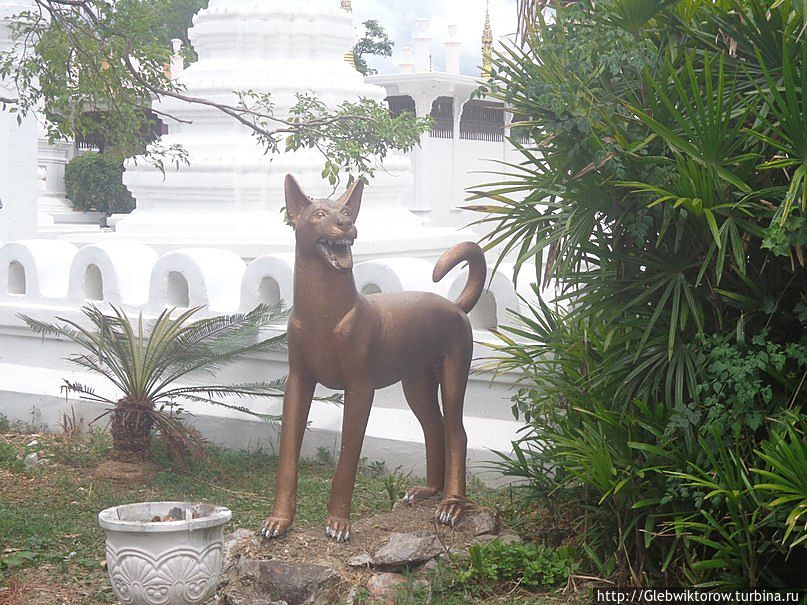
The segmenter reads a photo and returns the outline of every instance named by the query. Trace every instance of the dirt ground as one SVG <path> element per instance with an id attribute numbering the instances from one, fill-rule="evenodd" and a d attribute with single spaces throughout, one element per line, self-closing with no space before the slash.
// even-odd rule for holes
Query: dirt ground
<path id="1" fill-rule="evenodd" d="M 372 553 L 388 539 L 392 533 L 407 533 L 428 532 L 436 534 L 446 553 L 459 551 L 473 545 L 475 536 L 474 528 L 463 519 L 453 528 L 435 522 L 433 516 L 440 498 L 432 498 L 413 505 L 399 506 L 393 510 L 355 521 L 351 533 L 351 539 L 346 543 L 338 543 L 326 536 L 323 528 L 294 528 L 286 535 L 269 540 L 255 536 L 238 540 L 232 547 L 232 555 L 261 560 L 277 559 L 286 562 L 316 564 L 330 566 L 347 578 L 353 578 L 362 574 L 362 568 L 350 567 L 347 563 L 352 557 L 365 553 Z"/>

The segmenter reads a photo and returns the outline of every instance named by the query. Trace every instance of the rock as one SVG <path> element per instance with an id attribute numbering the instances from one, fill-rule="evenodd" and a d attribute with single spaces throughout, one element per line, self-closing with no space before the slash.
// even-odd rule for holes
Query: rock
<path id="1" fill-rule="evenodd" d="M 491 542 L 497 539 L 499 537 L 491 534 L 482 534 L 484 535 L 479 535 L 474 538 L 473 541 L 474 544 L 486 544 Z"/>
<path id="2" fill-rule="evenodd" d="M 499 520 L 497 516 L 494 512 L 487 509 L 483 509 L 467 515 L 466 521 L 474 530 L 475 535 L 495 533 L 499 526 Z"/>
<path id="3" fill-rule="evenodd" d="M 370 554 L 365 552 L 354 556 L 347 560 L 347 565 L 354 567 L 360 567 L 372 565 L 374 564 L 374 559 Z"/>
<path id="4" fill-rule="evenodd" d="M 256 596 L 268 602 L 285 601 L 290 605 L 328 605 L 334 602 L 340 580 L 340 576 L 329 566 L 299 563 L 287 563 L 275 560 L 263 560 L 241 559 L 237 565 L 239 577 L 249 576 Z M 256 605 L 261 601 L 255 601 Z"/>
<path id="5" fill-rule="evenodd" d="M 495 539 L 504 544 L 522 543 L 523 541 L 518 535 L 511 533 L 502 534 Z"/>
<path id="6" fill-rule="evenodd" d="M 365 584 L 370 596 L 375 602 L 382 603 L 386 605 L 394 605 L 398 587 L 407 582 L 406 578 L 399 574 L 393 573 L 379 573 L 370 577 Z"/>
<path id="7" fill-rule="evenodd" d="M 236 591 L 231 591 L 223 595 L 221 605 L 288 605 L 287 601 L 270 601 L 265 598 L 252 595 L 245 595 Z"/>
<path id="8" fill-rule="evenodd" d="M 224 551 L 225 567 L 231 563 L 232 554 L 232 550 L 236 543 L 240 540 L 249 538 L 255 535 L 255 532 L 245 528 L 239 528 L 231 533 L 225 535 L 223 539 L 223 549 Z"/>
<path id="9" fill-rule="evenodd" d="M 427 574 L 431 573 L 436 572 L 440 569 L 440 565 L 437 559 L 430 559 L 419 567 L 418 566 L 417 573 L 420 574 Z"/>
<path id="10" fill-rule="evenodd" d="M 237 528 L 232 532 L 224 536 L 223 540 L 225 544 L 230 544 L 233 542 L 243 539 L 251 537 L 256 534 L 255 532 L 246 528 Z"/>
<path id="11" fill-rule="evenodd" d="M 170 520 L 185 520 L 185 514 L 183 510 L 178 507 L 173 507 L 168 511 L 167 516 L 173 518 Z"/>
<path id="12" fill-rule="evenodd" d="M 38 453 L 33 452 L 26 455 L 24 459 L 24 465 L 29 468 L 33 468 L 37 466 L 39 462 Z"/>
<path id="13" fill-rule="evenodd" d="M 372 554 L 372 559 L 376 565 L 393 566 L 398 566 L 425 561 L 438 555 L 442 550 L 441 544 L 435 535 L 428 533 L 424 535 L 393 533 L 385 543 Z"/>

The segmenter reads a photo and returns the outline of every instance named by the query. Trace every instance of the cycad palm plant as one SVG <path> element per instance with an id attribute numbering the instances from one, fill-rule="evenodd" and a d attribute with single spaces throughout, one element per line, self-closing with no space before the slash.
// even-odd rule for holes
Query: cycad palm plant
<path id="1" fill-rule="evenodd" d="M 246 407 L 227 402 L 234 398 L 283 396 L 284 379 L 235 384 L 178 385 L 193 372 L 206 372 L 212 376 L 232 362 L 257 353 L 285 350 L 286 333 L 258 340 L 259 329 L 283 321 L 287 315 L 280 305 L 272 306 L 260 305 L 248 313 L 205 318 L 192 321 L 200 307 L 187 309 L 172 318 L 173 310 L 165 310 L 145 326 L 141 312 L 133 323 L 123 309 L 111 305 L 112 313 L 107 315 L 92 304 L 81 309 L 91 325 L 90 329 L 68 319 L 57 318 L 58 323 L 48 323 L 23 315 L 19 316 L 34 332 L 43 336 L 63 337 L 79 345 L 84 351 L 68 356 L 68 360 L 83 369 L 106 378 L 120 392 L 116 399 L 101 395 L 88 385 L 65 380 L 63 390 L 76 393 L 86 400 L 112 405 L 101 417 L 109 416 L 113 443 L 112 460 L 126 463 L 141 463 L 150 455 L 152 430 L 157 429 L 171 454 L 179 454 L 188 449 L 198 449 L 203 441 L 200 433 L 165 409 L 183 401 L 210 403 L 259 416 Z"/>

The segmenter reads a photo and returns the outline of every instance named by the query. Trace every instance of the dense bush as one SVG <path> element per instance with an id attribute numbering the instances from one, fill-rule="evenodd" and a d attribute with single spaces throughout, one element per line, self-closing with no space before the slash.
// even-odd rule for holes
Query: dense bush
<path id="1" fill-rule="evenodd" d="M 805 539 L 807 449 L 804 445 L 807 362 L 807 220 L 807 50 L 803 4 L 789 1 L 727 0 L 715 1 L 585 0 L 559 3 L 552 24 L 538 19 L 524 48 L 503 49 L 497 56 L 487 93 L 506 102 L 525 119 L 518 130 L 531 133 L 531 143 L 520 146 L 522 158 L 502 181 L 483 187 L 477 196 L 493 230 L 489 242 L 516 256 L 519 271 L 534 263 L 537 277 L 556 286 L 557 298 L 518 318 L 518 326 L 502 336 L 500 363 L 525 375 L 514 408 L 530 429 L 516 446 L 516 460 L 502 462 L 510 474 L 527 478 L 533 499 L 560 498 L 581 505 L 580 541 L 597 573 L 639 584 L 678 581 L 776 586 L 796 582 L 807 561 Z"/>
<path id="2" fill-rule="evenodd" d="M 97 211 L 108 215 L 116 213 L 127 213 L 132 211 L 135 206 L 133 198 L 122 182 L 123 162 L 119 158 L 101 153 L 89 152 L 76 157 L 68 163 L 65 169 L 65 184 L 67 195 L 77 209 L 85 211 Z"/>

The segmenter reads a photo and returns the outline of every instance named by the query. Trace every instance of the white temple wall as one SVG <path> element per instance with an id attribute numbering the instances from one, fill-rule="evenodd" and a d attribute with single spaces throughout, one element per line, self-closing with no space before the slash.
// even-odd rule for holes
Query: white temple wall
<path id="1" fill-rule="evenodd" d="M 38 228 L 37 207 L 37 180 L 36 176 L 37 154 L 37 126 L 32 116 L 26 117 L 19 126 L 16 115 L 0 109 L 0 201 L 3 205 L 0 209 L 0 243 L 36 236 Z M 0 96 L 6 96 L 11 91 L 4 88 L 0 81 Z"/>
<path id="2" fill-rule="evenodd" d="M 444 138 L 424 136 L 421 142 L 421 148 L 413 151 L 414 155 L 421 154 L 422 160 L 414 176 L 416 181 L 422 179 L 421 190 L 428 192 L 426 204 L 421 199 L 410 203 L 422 217 L 437 225 L 459 228 L 467 226 L 481 218 L 480 214 L 459 208 L 464 205 L 474 203 L 465 201 L 469 196 L 468 190 L 485 183 L 498 181 L 508 169 L 504 164 L 520 161 L 516 151 L 508 141 L 495 142 Z M 481 235 L 488 231 L 487 226 L 474 226 L 474 231 Z M 425 206 L 430 210 L 424 213 Z"/>
<path id="3" fill-rule="evenodd" d="M 38 129 L 34 117 L 30 114 L 18 123 L 18 115 L 0 107 L 0 244 L 17 239 L 35 237 L 37 233 L 37 145 Z M 0 0 L 0 50 L 4 51 L 12 49 L 10 30 L 13 22 L 12 17 L 18 13 L 31 8 L 33 3 L 29 0 Z M 16 89 L 12 82 L 0 78 L 0 97 L 16 98 Z"/>
<path id="4" fill-rule="evenodd" d="M 226 250 L 179 250 L 158 257 L 148 246 L 119 242 L 76 248 L 64 242 L 33 240 L 10 243 L 0 247 L 0 413 L 15 421 L 45 425 L 56 430 L 62 413 L 72 406 L 86 422 L 96 417 L 102 408 L 66 395 L 59 390 L 65 379 L 90 384 L 98 393 L 114 398 L 117 394 L 100 378 L 77 370 L 65 358 L 79 349 L 67 341 L 34 335 L 17 316 L 20 312 L 51 323 L 56 317 L 82 322 L 80 307 L 88 301 L 102 307 L 111 302 L 124 308 L 133 320 L 142 309 L 146 319 L 155 316 L 176 295 L 166 283 L 171 280 L 184 281 L 189 304 L 209 304 L 200 314 L 240 312 L 254 307 L 257 302 L 272 302 L 272 297 L 290 300 L 293 260 L 290 254 L 259 257 L 248 264 Z M 511 417 L 509 397 L 515 378 L 505 375 L 492 382 L 493 374 L 480 370 L 489 351 L 483 343 L 492 337 L 482 328 L 474 332 L 476 344 L 474 372 L 470 375 L 465 414 L 469 448 L 469 469 L 493 484 L 501 478 L 484 470 L 487 463 L 497 458 L 490 450 L 509 451 L 520 427 Z M 384 460 L 391 469 L 407 461 L 406 467 L 421 475 L 425 472 L 423 438 L 419 425 L 405 403 L 400 385 L 378 390 L 362 455 L 369 460 Z M 360 263 L 354 268 L 358 287 L 369 292 L 421 289 L 455 297 L 466 280 L 462 270 L 456 268 L 438 284 L 431 283 L 432 263 L 422 259 L 397 257 Z M 196 416 L 194 420 L 212 441 L 233 447 L 277 447 L 278 427 L 223 408 L 193 404 L 184 406 Z M 314 402 L 304 448 L 305 455 L 315 455 L 320 446 L 338 453 L 342 409 L 330 403 Z M 239 362 L 218 375 L 215 380 L 242 382 L 279 377 L 289 372 L 285 354 L 274 353 Z M 504 315 L 506 306 L 519 304 L 512 285 L 503 277 L 494 279 L 480 306 L 481 320 L 471 313 L 473 325 L 483 328 Z M 281 400 L 254 400 L 248 405 L 259 412 L 281 414 Z M 27 287 L 19 291 L 20 271 Z M 265 336 L 284 328 L 280 327 L 265 331 Z M 193 379 L 210 380 L 203 373 Z"/>

